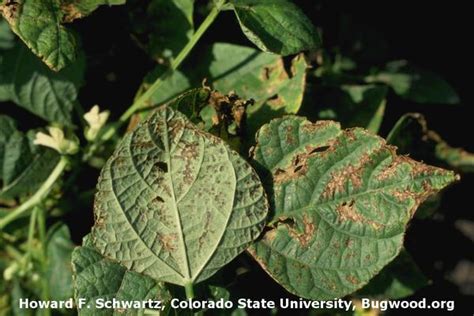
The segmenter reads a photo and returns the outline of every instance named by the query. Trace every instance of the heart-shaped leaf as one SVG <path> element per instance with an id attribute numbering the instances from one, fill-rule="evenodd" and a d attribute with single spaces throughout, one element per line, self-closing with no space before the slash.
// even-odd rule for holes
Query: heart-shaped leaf
<path id="1" fill-rule="evenodd" d="M 272 192 L 270 200 L 272 212 L 270 227 L 262 239 L 250 248 L 250 252 L 267 272 L 290 292 L 303 297 L 314 299 L 328 299 L 347 295 L 364 285 L 398 254 L 402 246 L 406 226 L 418 206 L 425 198 L 443 188 L 458 178 L 453 172 L 419 163 L 405 156 L 396 156 L 395 147 L 387 145 L 383 139 L 359 128 L 341 130 L 339 124 L 331 121 L 320 121 L 314 124 L 301 117 L 284 117 L 263 126 L 258 134 L 254 157 Z"/>
<path id="2" fill-rule="evenodd" d="M 284 56 L 297 53 L 302 51 L 315 49 L 320 46 L 320 38 L 318 33 L 311 22 L 299 7 L 287 0 L 230 0 L 232 6 L 242 29 L 247 38 L 263 51 L 279 54 Z"/>
<path id="3" fill-rule="evenodd" d="M 104 256 L 116 260 L 129 269 L 149 276 L 157 280 L 183 285 L 199 282 L 209 277 L 249 246 L 262 230 L 267 213 L 267 200 L 260 180 L 250 165 L 235 152 L 222 140 L 200 130 L 182 114 L 167 107 L 161 107 L 131 133 L 127 134 L 105 166 L 102 171 L 95 200 L 95 213 L 96 221 L 92 233 L 93 243 Z"/>

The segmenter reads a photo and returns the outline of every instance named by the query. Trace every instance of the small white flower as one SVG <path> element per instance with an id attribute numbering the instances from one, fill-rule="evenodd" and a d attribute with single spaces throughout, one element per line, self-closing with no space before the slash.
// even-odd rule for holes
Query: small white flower
<path id="1" fill-rule="evenodd" d="M 108 111 L 104 111 L 100 112 L 100 109 L 98 105 L 94 105 L 89 112 L 84 114 L 84 118 L 90 127 L 86 128 L 85 134 L 86 140 L 93 141 L 97 136 L 102 127 L 104 126 L 108 119 L 110 112 Z"/>
<path id="2" fill-rule="evenodd" d="M 48 127 L 49 135 L 39 131 L 36 135 L 34 142 L 35 145 L 40 145 L 52 148 L 62 154 L 73 154 L 77 153 L 78 149 L 78 142 L 74 140 L 70 140 L 65 138 L 64 132 L 60 128 L 54 127 Z"/>

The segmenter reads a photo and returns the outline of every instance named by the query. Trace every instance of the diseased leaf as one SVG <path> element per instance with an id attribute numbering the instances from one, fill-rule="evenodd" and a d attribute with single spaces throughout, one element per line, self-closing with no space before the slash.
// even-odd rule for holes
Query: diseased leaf
<path id="1" fill-rule="evenodd" d="M 169 293 L 163 285 L 148 277 L 132 271 L 129 271 L 118 263 L 103 257 L 99 252 L 94 249 L 90 240 L 89 236 L 85 236 L 83 243 L 83 247 L 77 247 L 72 254 L 72 262 L 74 273 L 74 296 L 77 303 L 80 298 L 86 299 L 85 305 L 79 311 L 79 316 L 112 315 L 136 315 L 137 310 L 132 308 L 125 309 L 103 309 L 96 307 L 95 300 L 100 297 L 106 300 L 116 299 L 122 301 L 145 301 L 149 299 L 156 300 L 160 300 L 165 304 L 170 298 Z"/>
<path id="2" fill-rule="evenodd" d="M 420 270 L 409 253 L 403 248 L 399 255 L 391 262 L 381 270 L 379 274 L 374 277 L 370 282 L 357 292 L 356 295 L 364 298 L 369 297 L 383 299 L 398 299 L 412 295 L 421 288 L 428 285 L 428 280 Z"/>
<path id="3" fill-rule="evenodd" d="M 74 64 L 59 72 L 55 73 L 42 64 L 24 45 L 18 44 L 15 48 L 6 51 L 0 65 L 0 100 L 4 101 L 10 100 L 22 107 L 44 119 L 51 122 L 57 122 L 66 125 L 71 124 L 72 109 L 77 98 L 79 88 L 82 83 L 85 67 L 84 58 L 80 57 Z"/>
<path id="4" fill-rule="evenodd" d="M 113 5 L 121 5 L 126 3 L 126 0 L 61 0 L 61 9 L 64 15 L 62 19 L 65 22 L 70 22 L 76 19 L 85 17 L 95 11 L 99 6 L 104 5 L 112 6 Z"/>
<path id="5" fill-rule="evenodd" d="M 167 107 L 161 107 L 133 131 L 127 134 L 102 170 L 95 201 L 95 213 L 96 221 L 92 233 L 94 244 L 103 255 L 119 262 L 128 269 L 147 275 L 156 280 L 182 285 L 199 282 L 209 277 L 248 247 L 262 230 L 267 212 L 267 202 L 263 188 L 258 177 L 251 167 L 220 139 L 202 131 L 195 126 L 182 114 Z"/>
<path id="6" fill-rule="evenodd" d="M 178 94 L 183 92 L 191 86 L 197 87 L 202 86 L 203 78 L 213 88 L 228 96 L 237 96 L 243 100 L 254 100 L 254 105 L 247 107 L 246 131 L 248 135 L 253 135 L 261 125 L 278 116 L 297 113 L 302 103 L 305 86 L 307 64 L 303 55 L 296 56 L 292 61 L 290 72 L 286 71 L 282 57 L 273 54 L 263 53 L 248 47 L 225 43 L 217 43 L 201 58 L 200 66 L 193 67 L 192 78 L 186 78 L 181 72 L 176 72 L 165 78 L 162 85 L 153 95 L 149 102 L 152 105 L 159 105 L 167 102 Z M 164 66 L 159 66 L 145 78 L 144 87 L 153 82 L 164 72 Z M 216 115 L 208 106 L 202 115 L 211 118 Z M 209 130 L 213 125 L 211 120 L 202 119 L 207 123 L 205 130 Z M 180 110 L 190 117 L 188 109 L 180 106 Z M 143 117 L 148 113 L 145 111 Z"/>
<path id="7" fill-rule="evenodd" d="M 248 39 L 263 51 L 270 52 L 285 56 L 297 53 L 306 50 L 312 50 L 319 47 L 321 41 L 318 33 L 308 18 L 299 7 L 287 0 L 231 0 L 230 3 L 234 10 L 242 30 Z"/>
<path id="8" fill-rule="evenodd" d="M 187 43 L 194 32 L 193 17 L 194 0 L 151 0 L 148 5 L 144 7 L 142 1 L 137 1 L 136 9 L 131 11 L 132 25 L 135 32 L 142 41 L 146 49 L 152 58 L 162 63 L 170 60 L 177 56 L 181 50 Z"/>
<path id="9" fill-rule="evenodd" d="M 255 104 L 249 107 L 247 112 L 248 118 L 249 135 L 253 135 L 262 124 L 284 114 L 292 114 L 297 113 L 302 103 L 305 86 L 307 64 L 303 55 L 299 55 L 292 60 L 291 73 L 287 72 L 282 58 L 272 54 L 259 52 L 253 48 L 224 43 L 213 44 L 212 51 L 204 61 L 210 60 L 207 73 L 203 72 L 200 78 L 207 78 L 215 89 L 224 93 L 235 92 L 241 99 L 255 99 Z"/>
<path id="10" fill-rule="evenodd" d="M 53 226 L 48 234 L 46 246 L 46 251 L 48 263 L 47 268 L 46 275 L 49 285 L 50 293 L 50 298 L 53 300 L 66 300 L 72 297 L 73 293 L 72 277 L 71 256 L 74 246 L 72 242 L 68 227 L 63 224 L 59 225 Z"/>
<path id="11" fill-rule="evenodd" d="M 16 129 L 16 124 L 12 119 L 6 116 L 0 115 L 0 199 L 11 199 L 35 192 L 49 175 L 53 170 L 59 159 L 59 154 L 53 150 L 44 147 L 40 147 L 33 144 L 34 131 L 26 135 Z"/>
<path id="12" fill-rule="evenodd" d="M 404 98 L 419 103 L 429 103 L 454 104 L 459 103 L 459 97 L 452 87 L 446 81 L 436 74 L 407 64 L 406 61 L 395 61 L 388 64 L 386 70 L 374 75 L 367 77 L 367 82 L 378 82 L 387 84 L 393 89 L 395 93 Z"/>
<path id="13" fill-rule="evenodd" d="M 261 240 L 252 245 L 249 251 L 269 274 L 290 292 L 306 298 L 317 299 L 328 299 L 349 294 L 364 285 L 398 254 L 402 246 L 406 226 L 418 206 L 424 199 L 457 179 L 453 172 L 419 163 L 405 156 L 396 156 L 395 147 L 386 145 L 383 139 L 360 128 L 341 130 L 339 124 L 331 121 L 320 121 L 313 124 L 301 117 L 287 117 L 274 120 L 259 130 L 253 156 L 268 188 L 271 208 L 270 227 Z"/>
<path id="14" fill-rule="evenodd" d="M 462 172 L 474 172 L 474 153 L 471 153 L 461 148 L 455 148 L 449 145 L 446 141 L 442 139 L 440 135 L 434 131 L 429 129 L 425 117 L 418 113 L 407 113 L 399 119 L 387 137 L 388 142 L 399 147 L 400 153 L 409 154 L 415 158 L 421 160 L 455 169 Z"/>
<path id="15" fill-rule="evenodd" d="M 25 42 L 27 46 L 53 70 L 58 71 L 70 64 L 75 60 L 78 54 L 78 46 L 73 32 L 64 27 L 63 23 L 69 22 L 77 18 L 88 14 L 98 6 L 102 4 L 120 4 L 126 2 L 123 0 L 86 0 L 82 1 L 66 0 L 24 0 L 18 1 L 2 0 L 0 7 L 0 11 L 9 24 L 12 30 Z"/>

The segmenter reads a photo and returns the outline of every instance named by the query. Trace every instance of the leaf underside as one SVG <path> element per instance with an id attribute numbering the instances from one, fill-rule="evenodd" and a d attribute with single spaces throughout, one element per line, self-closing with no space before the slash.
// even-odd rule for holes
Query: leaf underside
<path id="1" fill-rule="evenodd" d="M 275 120 L 261 128 L 257 137 L 257 144 L 254 150 L 254 159 L 271 192 L 270 201 L 272 214 L 269 229 L 261 239 L 248 250 L 260 264 L 272 277 L 289 291 L 302 297 L 314 299 L 328 299 L 347 295 L 364 285 L 398 254 L 402 245 L 406 225 L 420 203 L 427 197 L 454 181 L 458 177 L 452 172 L 422 164 L 404 156 L 396 156 L 395 147 L 387 145 L 383 139 L 359 128 L 341 130 L 339 124 L 331 121 L 320 121 L 314 124 L 301 117 L 287 117 Z"/>
<path id="2" fill-rule="evenodd" d="M 92 237 L 95 247 L 106 257 L 116 260 L 129 269 L 159 280 L 181 285 L 199 282 L 209 277 L 245 249 L 261 233 L 267 213 L 267 201 L 263 188 L 255 171 L 220 139 L 198 129 L 182 114 L 167 107 L 161 107 L 131 133 L 127 134 L 101 172 L 95 202 L 95 212 L 96 222 L 93 228 Z"/>

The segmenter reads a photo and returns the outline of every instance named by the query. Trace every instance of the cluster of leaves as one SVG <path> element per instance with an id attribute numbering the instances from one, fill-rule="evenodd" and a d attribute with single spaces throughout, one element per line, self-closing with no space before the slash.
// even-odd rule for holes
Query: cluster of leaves
<path id="1" fill-rule="evenodd" d="M 49 135 L 38 130 L 20 131 L 12 118 L 0 115 L 0 272 L 0 314 L 31 315 L 34 311 L 18 310 L 18 299 L 23 297 L 59 300 L 74 296 L 91 302 L 98 297 L 132 300 L 159 299 L 166 303 L 174 296 L 183 297 L 180 285 L 188 298 L 194 297 L 196 284 L 209 299 L 228 298 L 228 291 L 215 282 L 224 267 L 245 251 L 277 282 L 294 295 L 315 300 L 364 295 L 397 298 L 409 295 L 427 282 L 402 246 L 407 224 L 423 201 L 459 178 L 454 172 L 418 162 L 408 156 L 460 172 L 473 172 L 474 155 L 448 145 L 436 132 L 429 130 L 423 117 L 415 112 L 402 116 L 385 140 L 378 136 L 390 91 L 403 98 L 422 103 L 458 103 L 458 96 L 442 78 L 401 61 L 389 62 L 384 68 L 361 69 L 347 56 L 322 48 L 319 33 L 300 9 L 288 0 L 245 0 L 213 1 L 199 9 L 210 13 L 197 30 L 193 21 L 195 5 L 192 0 L 151 0 L 147 4 L 128 2 L 134 38 L 157 64 L 144 79 L 133 105 L 115 122 L 107 124 L 108 112 L 84 111 L 77 99 L 86 66 L 78 35 L 65 25 L 89 14 L 102 5 L 121 5 L 126 1 L 5 0 L 0 5 L 4 19 L 0 21 L 0 101 L 21 107 L 49 123 Z M 94 201 L 95 226 L 75 250 L 66 225 L 62 223 L 65 210 L 60 198 L 74 188 L 75 175 L 89 166 L 102 169 Z M 257 47 L 218 42 L 201 52 L 200 64 L 177 68 L 221 11 L 232 11 L 246 38 Z M 115 314 L 116 310 L 80 309 L 80 315 Z M 121 140 L 113 137 L 125 122 L 130 124 Z M 313 122 L 297 114 L 305 113 Z M 84 135 L 75 135 L 80 128 Z"/>

